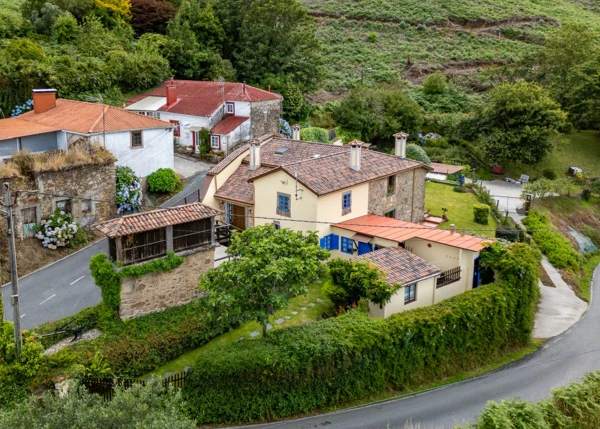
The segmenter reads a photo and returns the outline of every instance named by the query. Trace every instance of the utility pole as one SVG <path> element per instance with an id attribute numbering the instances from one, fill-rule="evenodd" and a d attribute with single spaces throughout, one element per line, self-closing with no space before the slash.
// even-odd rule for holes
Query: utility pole
<path id="1" fill-rule="evenodd" d="M 19 298 L 17 263 L 14 236 L 14 232 L 12 212 L 10 190 L 10 184 L 5 181 L 4 186 L 5 201 L 7 224 L 8 248 L 10 261 L 11 281 L 11 304 L 13 308 L 14 339 L 15 343 L 15 352 L 18 363 L 20 361 L 22 342 L 21 326 L 20 321 Z"/>

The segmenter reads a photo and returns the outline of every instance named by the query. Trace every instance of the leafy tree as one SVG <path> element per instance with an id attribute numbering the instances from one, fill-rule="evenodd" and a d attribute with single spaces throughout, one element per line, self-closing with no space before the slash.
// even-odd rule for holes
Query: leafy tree
<path id="1" fill-rule="evenodd" d="M 408 144 L 406 148 L 406 154 L 407 158 L 419 161 L 425 164 L 430 165 L 431 161 L 429 157 L 425 151 L 419 146 L 415 144 Z"/>
<path id="2" fill-rule="evenodd" d="M 329 252 L 319 247 L 318 239 L 315 231 L 305 234 L 287 229 L 277 229 L 272 225 L 264 225 L 248 229 L 234 236 L 226 252 L 232 259 L 213 270 L 209 270 L 200 280 L 200 289 L 209 291 L 209 302 L 222 308 L 229 308 L 228 312 L 222 312 L 217 316 L 224 318 L 230 313 L 244 314 L 249 318 L 261 323 L 264 335 L 267 334 L 268 317 L 281 309 L 286 308 L 291 298 L 307 293 L 309 285 L 325 272 L 325 267 L 321 262 L 329 257 Z"/>
<path id="3" fill-rule="evenodd" d="M 70 387 L 65 395 L 55 395 L 49 391 L 45 392 L 42 400 L 32 397 L 27 401 L 20 403 L 10 410 L 0 411 L 0 427 L 19 429 L 39 427 L 50 428 L 89 427 L 149 428 L 156 429 L 170 428 L 179 429 L 195 429 L 195 423 L 183 414 L 180 393 L 172 391 L 165 394 L 161 379 L 155 379 L 145 385 L 137 384 L 126 390 L 121 387 L 117 387 L 112 401 L 105 402 L 101 396 L 89 393 L 82 385 L 76 384 Z"/>
<path id="4" fill-rule="evenodd" d="M 53 39 L 59 44 L 63 44 L 71 42 L 76 39 L 79 28 L 76 20 L 74 16 L 69 13 L 59 17 L 54 24 L 51 31 Z"/>
<path id="5" fill-rule="evenodd" d="M 423 85 L 423 92 L 429 95 L 438 94 L 442 94 L 446 91 L 447 87 L 447 83 L 445 75 L 438 71 L 430 75 L 424 80 Z"/>
<path id="6" fill-rule="evenodd" d="M 40 10 L 41 11 L 34 10 L 31 15 L 31 21 L 33 25 L 35 31 L 40 34 L 49 34 L 52 27 L 59 17 L 64 16 L 65 12 L 55 5 L 50 3 L 46 3 Z"/>
<path id="7" fill-rule="evenodd" d="M 169 25 L 169 30 L 174 29 L 186 24 L 194 35 L 196 41 L 200 47 L 216 50 L 220 49 L 225 38 L 225 33 L 211 3 L 201 0 L 185 0 L 182 4 L 174 19 Z"/>
<path id="8" fill-rule="evenodd" d="M 551 138 L 557 135 L 559 130 L 565 123 L 566 115 L 542 88 L 535 84 L 520 81 L 514 84 L 507 83 L 499 86 L 491 91 L 488 102 L 482 113 L 482 128 L 480 136 L 484 153 L 492 160 L 496 162 L 511 161 L 519 161 L 529 164 L 539 163 L 552 148 Z"/>
<path id="9" fill-rule="evenodd" d="M 122 23 L 131 19 L 131 0 L 94 0 L 94 10 L 96 14 L 102 18 L 103 22 L 110 24 Z"/>
<path id="10" fill-rule="evenodd" d="M 131 25 L 136 34 L 139 36 L 146 33 L 154 33 L 165 34 L 169 20 L 175 16 L 176 10 L 172 4 L 165 0 L 131 0 L 131 10 L 132 16 Z"/>

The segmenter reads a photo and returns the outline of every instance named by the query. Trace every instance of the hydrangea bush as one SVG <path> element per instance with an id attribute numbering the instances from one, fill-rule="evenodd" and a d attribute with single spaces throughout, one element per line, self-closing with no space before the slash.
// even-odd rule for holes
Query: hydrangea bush
<path id="1" fill-rule="evenodd" d="M 288 122 L 285 120 L 281 118 L 280 121 L 280 133 L 284 135 L 287 138 L 291 138 L 292 134 L 292 131 L 290 126 Z"/>
<path id="2" fill-rule="evenodd" d="M 41 240 L 44 247 L 54 250 L 60 247 L 73 247 L 86 241 L 85 234 L 80 228 L 79 224 L 76 223 L 72 215 L 56 209 L 52 215 L 42 220 L 40 225 L 35 228 L 37 232 L 35 237 Z"/>
<path id="3" fill-rule="evenodd" d="M 136 176 L 131 168 L 118 166 L 115 167 L 116 179 L 116 203 L 118 208 L 117 212 L 138 210 L 141 206 L 143 196 L 140 178 Z"/>
<path id="4" fill-rule="evenodd" d="M 15 106 L 11 113 L 11 117 L 16 117 L 24 113 L 33 109 L 33 100 L 29 98 L 24 104 Z"/>

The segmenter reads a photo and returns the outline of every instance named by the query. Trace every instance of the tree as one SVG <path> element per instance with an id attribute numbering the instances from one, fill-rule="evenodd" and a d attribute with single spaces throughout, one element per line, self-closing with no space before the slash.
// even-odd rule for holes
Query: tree
<path id="1" fill-rule="evenodd" d="M 56 43 L 61 44 L 65 44 L 71 42 L 76 39 L 79 28 L 77 24 L 77 20 L 69 13 L 65 15 L 58 18 L 52 27 L 52 36 Z"/>
<path id="2" fill-rule="evenodd" d="M 176 10 L 172 4 L 165 0 L 131 0 L 131 10 L 132 16 L 131 25 L 137 36 L 147 33 L 152 33 L 165 34 L 169 20 L 175 16 Z"/>
<path id="3" fill-rule="evenodd" d="M 558 135 L 558 131 L 565 123 L 566 115 L 542 88 L 535 84 L 521 81 L 514 84 L 506 83 L 499 86 L 492 90 L 487 104 L 482 113 L 482 126 L 480 137 L 484 153 L 494 162 L 515 161 L 520 161 L 530 165 L 540 162 L 552 148 L 551 138 Z"/>
<path id="4" fill-rule="evenodd" d="M 200 282 L 200 289 L 210 291 L 208 298 L 213 305 L 229 309 L 228 313 L 241 314 L 260 323 L 263 328 L 263 335 L 267 334 L 268 317 L 281 309 L 286 308 L 291 298 L 308 293 L 309 285 L 325 272 L 325 266 L 320 262 L 328 258 L 329 252 L 319 247 L 318 239 L 315 231 L 305 234 L 287 229 L 277 229 L 271 224 L 251 228 L 235 235 L 226 251 L 231 260 L 204 274 Z M 220 313 L 218 317 L 227 317 L 226 313 Z"/>
<path id="5" fill-rule="evenodd" d="M 100 16 L 104 23 L 112 26 L 117 23 L 122 23 L 131 20 L 131 4 L 130 0 L 94 0 L 94 10 L 97 15 Z"/>
<path id="6" fill-rule="evenodd" d="M 443 94 L 447 88 L 447 84 L 446 77 L 439 71 L 430 75 L 424 80 L 423 85 L 423 93 L 430 95 L 439 94 Z"/>
<path id="7" fill-rule="evenodd" d="M 90 393 L 81 385 L 75 384 L 70 387 L 65 395 L 56 395 L 47 390 L 41 401 L 34 397 L 18 404 L 13 409 L 0 411 L 0 427 L 16 429 L 39 428 L 64 428 L 79 427 L 100 428 L 117 427 L 162 429 L 166 428 L 181 429 L 194 429 L 196 424 L 181 411 L 182 405 L 180 392 L 165 393 L 161 379 L 154 379 L 146 385 L 139 383 L 126 390 L 117 386 L 112 401 L 104 401 L 102 396 Z"/>

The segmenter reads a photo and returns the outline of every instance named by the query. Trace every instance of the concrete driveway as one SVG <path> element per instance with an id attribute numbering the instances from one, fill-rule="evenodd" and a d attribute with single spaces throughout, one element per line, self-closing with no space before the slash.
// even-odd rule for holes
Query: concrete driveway
<path id="1" fill-rule="evenodd" d="M 491 181 L 482 181 L 483 185 L 488 189 L 490 196 L 496 200 L 498 205 L 498 208 L 502 214 L 508 209 L 510 215 L 515 221 L 520 223 L 524 216 L 518 214 L 517 209 L 523 208 L 524 202 L 521 198 L 521 194 L 523 189 L 522 185 L 519 185 L 500 180 L 495 180 Z"/>
<path id="2" fill-rule="evenodd" d="M 174 163 L 174 169 L 176 173 L 187 179 L 188 178 L 209 170 L 215 165 L 213 164 L 191 158 L 183 155 L 175 154 Z"/>

